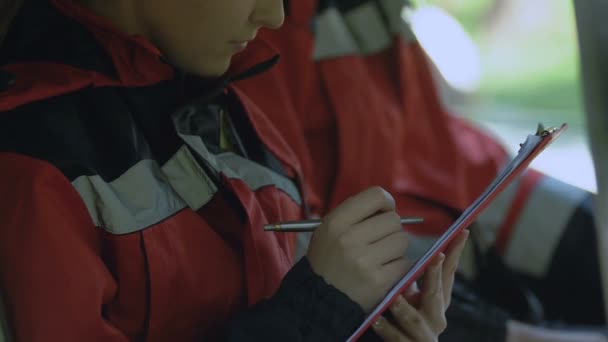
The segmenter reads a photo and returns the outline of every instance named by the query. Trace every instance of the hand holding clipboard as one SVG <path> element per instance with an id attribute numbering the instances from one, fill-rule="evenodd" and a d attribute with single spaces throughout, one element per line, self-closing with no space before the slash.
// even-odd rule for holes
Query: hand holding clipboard
<path id="1" fill-rule="evenodd" d="M 470 205 L 454 223 L 446 231 L 414 264 L 407 274 L 398 281 L 383 299 L 375 307 L 347 341 L 352 342 L 357 341 L 363 334 L 389 307 L 398 297 L 402 293 L 412 285 L 425 271 L 438 254 L 444 251 L 451 241 L 463 230 L 469 227 L 484 209 L 517 177 L 522 173 L 533 160 L 537 156 L 566 129 L 568 125 L 564 124 L 559 128 L 546 129 L 540 124 L 536 133 L 528 136 L 527 140 L 523 143 L 517 155 L 503 170 L 477 199 L 474 203 Z M 284 232 L 312 231 L 322 223 L 318 219 L 308 221 L 284 222 L 268 225 L 263 228 L 267 231 Z M 422 218 L 402 218 L 402 224 L 414 224 L 422 222 Z"/>
<path id="2" fill-rule="evenodd" d="M 393 288 L 368 316 L 365 320 L 346 342 L 356 342 L 363 334 L 389 307 L 395 301 L 399 295 L 412 285 L 425 271 L 431 262 L 438 254 L 444 250 L 458 233 L 470 226 L 484 209 L 514 180 L 525 171 L 527 167 L 545 148 L 562 134 L 567 128 L 567 124 L 563 124 L 560 128 L 552 128 L 546 129 L 540 124 L 535 135 L 528 136 L 515 157 L 477 199 L 474 203 L 470 205 L 443 235 L 415 263 L 410 270 Z"/>

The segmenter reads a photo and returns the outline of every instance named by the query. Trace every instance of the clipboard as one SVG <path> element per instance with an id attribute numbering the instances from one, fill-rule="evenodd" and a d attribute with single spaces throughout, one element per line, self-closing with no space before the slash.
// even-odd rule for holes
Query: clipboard
<path id="1" fill-rule="evenodd" d="M 514 180 L 525 171 L 529 164 L 549 145 L 554 141 L 567 129 L 568 125 L 564 123 L 560 128 L 544 128 L 540 123 L 535 135 L 529 135 L 524 143 L 520 145 L 518 153 L 486 189 L 461 215 L 447 230 L 414 264 L 410 270 L 390 291 L 349 338 L 347 342 L 356 342 L 374 322 L 389 308 L 399 295 L 411 286 L 424 272 L 434 258 L 441 252 L 445 250 L 448 245 L 458 233 L 470 226 L 485 208 Z"/>

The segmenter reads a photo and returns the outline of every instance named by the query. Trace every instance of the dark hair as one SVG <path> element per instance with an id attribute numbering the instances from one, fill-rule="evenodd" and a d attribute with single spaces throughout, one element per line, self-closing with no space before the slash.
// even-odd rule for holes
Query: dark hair
<path id="1" fill-rule="evenodd" d="M 15 15 L 22 4 L 24 0 L 0 0 L 0 43 L 1 43 L 5 34 L 9 26 L 11 21 Z"/>

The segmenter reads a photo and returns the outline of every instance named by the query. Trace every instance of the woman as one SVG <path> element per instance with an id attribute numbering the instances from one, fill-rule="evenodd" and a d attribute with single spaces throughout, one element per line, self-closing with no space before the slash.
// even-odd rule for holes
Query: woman
<path id="1" fill-rule="evenodd" d="M 9 331 L 18 341 L 178 341 L 213 340 L 344 341 L 407 268 L 405 239 L 392 198 L 381 188 L 373 188 L 350 198 L 325 217 L 304 258 L 293 266 L 293 236 L 262 231 L 263 224 L 304 218 L 306 214 L 301 187 L 300 166 L 287 145 L 256 106 L 229 83 L 265 71 L 277 61 L 273 54 L 249 56 L 260 64 L 229 67 L 232 56 L 252 44 L 260 27 L 278 28 L 283 20 L 282 0 L 115 0 L 109 1 L 25 0 L 19 7 L 0 48 L 0 63 L 3 81 L 0 99 L 0 178 L 4 195 L 0 202 L 0 282 Z M 387 341 L 434 341 L 445 326 L 444 310 L 448 303 L 455 267 L 466 238 L 463 234 L 446 255 L 429 268 L 417 309 L 401 297 L 391 308 L 394 320 L 381 319 L 373 329 Z"/>

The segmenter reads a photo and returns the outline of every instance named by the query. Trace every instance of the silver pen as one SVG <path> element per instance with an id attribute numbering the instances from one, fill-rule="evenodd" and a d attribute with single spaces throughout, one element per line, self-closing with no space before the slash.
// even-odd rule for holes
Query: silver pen
<path id="1" fill-rule="evenodd" d="M 264 226 L 264 231 L 283 232 L 312 232 L 323 223 L 320 219 L 314 219 L 312 220 L 294 221 L 275 223 L 277 224 L 269 224 Z M 419 224 L 424 222 L 424 218 L 420 217 L 401 217 L 401 225 L 414 224 Z"/>

